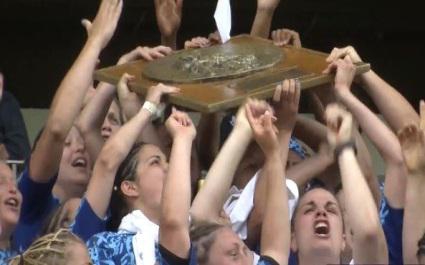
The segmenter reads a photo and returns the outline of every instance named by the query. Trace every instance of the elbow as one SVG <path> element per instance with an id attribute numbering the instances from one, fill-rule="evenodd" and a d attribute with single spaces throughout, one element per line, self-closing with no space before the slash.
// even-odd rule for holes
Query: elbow
<path id="1" fill-rule="evenodd" d="M 56 142 L 64 142 L 69 132 L 70 128 L 66 128 L 62 123 L 54 121 L 50 122 L 49 122 L 44 130 L 43 135 L 44 133 L 48 135 L 49 135 L 49 139 L 51 139 Z"/>

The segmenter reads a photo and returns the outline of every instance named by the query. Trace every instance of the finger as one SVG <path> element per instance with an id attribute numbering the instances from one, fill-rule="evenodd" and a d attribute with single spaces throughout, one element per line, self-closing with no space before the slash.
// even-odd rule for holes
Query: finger
<path id="1" fill-rule="evenodd" d="M 163 58 L 165 55 L 161 53 L 160 52 L 155 50 L 151 50 L 149 54 L 150 54 L 150 56 L 154 59 Z"/>
<path id="2" fill-rule="evenodd" d="M 301 87 L 301 83 L 299 79 L 296 79 L 295 90 L 295 94 L 294 101 L 298 106 L 300 101 Z"/>
<path id="3" fill-rule="evenodd" d="M 337 67 L 337 62 L 334 61 L 330 63 L 325 70 L 324 69 L 322 73 L 325 74 L 329 74 L 334 71 Z"/>
<path id="4" fill-rule="evenodd" d="M 424 133 L 425 131 L 425 102 L 424 100 L 420 100 L 420 128 Z"/>
<path id="5" fill-rule="evenodd" d="M 160 45 L 162 46 L 159 46 L 155 47 L 156 50 L 164 55 L 168 55 L 172 53 L 172 49 L 170 47 L 164 46 Z"/>
<path id="6" fill-rule="evenodd" d="M 251 109 L 251 106 L 250 101 L 245 105 L 245 114 L 247 119 L 251 126 L 255 123 L 255 119 Z M 247 99 L 249 100 L 251 99 Z"/>
<path id="7" fill-rule="evenodd" d="M 286 101 L 288 100 L 288 96 L 290 87 L 290 83 L 287 79 L 283 81 L 282 98 L 282 100 Z"/>
<path id="8" fill-rule="evenodd" d="M 148 61 L 152 61 L 154 59 L 150 54 L 147 48 L 145 47 L 140 50 L 140 54 L 142 58 Z"/>
<path id="9" fill-rule="evenodd" d="M 326 62 L 330 63 L 331 62 L 334 60 L 335 56 L 336 52 L 337 54 L 338 48 L 333 48 L 333 49 L 329 55 L 326 59 Z"/>
<path id="10" fill-rule="evenodd" d="M 87 19 L 82 19 L 81 22 L 82 25 L 85 29 L 87 33 L 88 35 L 91 29 L 92 25 L 91 21 L 90 21 Z"/>
<path id="11" fill-rule="evenodd" d="M 282 88 L 282 84 L 278 84 L 275 89 L 273 97 L 273 101 L 277 103 L 278 102 L 280 102 Z"/>
<path id="12" fill-rule="evenodd" d="M 295 95 L 295 81 L 294 79 L 290 79 L 289 82 L 290 82 L 289 89 L 288 97 L 288 101 L 292 103 L 294 101 Z"/>

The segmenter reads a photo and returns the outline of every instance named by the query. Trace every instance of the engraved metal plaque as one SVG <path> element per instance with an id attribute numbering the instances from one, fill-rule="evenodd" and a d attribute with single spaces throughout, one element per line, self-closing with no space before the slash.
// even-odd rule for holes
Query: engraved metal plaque
<path id="1" fill-rule="evenodd" d="M 228 42 L 228 43 L 201 49 L 184 50 L 152 62 L 147 65 L 143 71 L 143 75 L 147 78 L 162 82 L 183 83 L 206 82 L 216 80 L 230 79 L 244 76 L 253 72 L 260 71 L 273 66 L 281 60 L 283 56 L 281 49 L 269 43 L 259 42 L 248 43 L 250 42 L 238 43 Z"/>
<path id="2" fill-rule="evenodd" d="M 272 96 L 277 83 L 285 79 L 294 78 L 299 78 L 302 89 L 312 88 L 332 81 L 334 76 L 321 73 L 328 66 L 325 60 L 328 54 L 303 48 L 295 48 L 291 46 L 275 47 L 270 40 L 245 35 L 241 35 L 231 39 L 228 43 L 214 47 L 188 51 L 179 51 L 174 54 L 153 62 L 148 62 L 141 60 L 122 65 L 104 68 L 95 72 L 96 80 L 117 84 L 121 76 L 125 73 L 131 74 L 137 78 L 129 85 L 131 89 L 142 95 L 146 92 L 149 87 L 160 82 L 171 84 L 181 88 L 181 93 L 168 96 L 169 103 L 202 112 L 213 112 L 239 106 L 247 97 L 268 98 Z M 370 69 L 370 65 L 364 62 L 356 64 L 356 74 L 362 73 Z"/>

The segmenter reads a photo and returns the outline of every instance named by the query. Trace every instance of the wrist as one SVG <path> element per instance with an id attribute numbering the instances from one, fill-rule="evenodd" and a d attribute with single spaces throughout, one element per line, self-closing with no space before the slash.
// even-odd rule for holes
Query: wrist
<path id="1" fill-rule="evenodd" d="M 275 10 L 277 6 L 257 6 L 257 12 L 256 10 L 257 15 L 260 14 L 262 14 L 273 15 Z"/>
<path id="2" fill-rule="evenodd" d="M 353 151 L 355 155 L 357 152 L 357 150 L 356 145 L 354 140 L 351 140 L 344 143 L 340 144 L 335 148 L 334 153 L 335 157 L 338 157 L 342 155 L 345 151 L 350 150 L 348 151 Z"/>

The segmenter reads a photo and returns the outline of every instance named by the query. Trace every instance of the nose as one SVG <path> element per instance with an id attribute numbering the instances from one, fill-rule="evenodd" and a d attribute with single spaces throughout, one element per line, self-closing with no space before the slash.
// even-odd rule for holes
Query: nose
<path id="1" fill-rule="evenodd" d="M 81 138 L 79 138 L 75 140 L 73 144 L 73 149 L 74 147 L 75 152 L 84 152 L 85 148 L 85 143 L 83 139 Z"/>
<path id="2" fill-rule="evenodd" d="M 15 194 L 18 192 L 16 184 L 14 181 L 10 181 L 8 184 L 8 189 L 10 193 Z"/>
<path id="3" fill-rule="evenodd" d="M 325 218 L 327 215 L 326 210 L 324 209 L 319 208 L 316 212 L 316 217 L 324 216 Z"/>
<path id="4" fill-rule="evenodd" d="M 111 125 L 108 119 L 106 118 L 103 123 L 102 126 L 101 130 L 103 131 L 107 131 L 111 132 L 112 128 L 111 129 Z"/>

